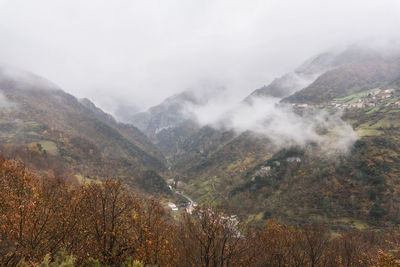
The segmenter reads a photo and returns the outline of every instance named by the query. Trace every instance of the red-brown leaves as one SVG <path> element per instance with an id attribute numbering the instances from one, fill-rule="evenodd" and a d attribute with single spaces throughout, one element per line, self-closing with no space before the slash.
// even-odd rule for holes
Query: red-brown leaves
<path id="1" fill-rule="evenodd" d="M 388 236 L 371 231 L 357 231 L 344 233 L 333 238 L 329 230 L 317 225 L 312 225 L 299 229 L 269 220 L 259 232 L 249 228 L 240 228 L 235 218 L 223 215 L 209 208 L 199 208 L 196 215 L 183 214 L 177 221 L 173 219 L 156 199 L 141 199 L 130 191 L 120 182 L 109 179 L 102 182 L 73 187 L 60 180 L 54 178 L 40 179 L 34 177 L 26 171 L 23 165 L 0 159 L 0 266 L 15 265 L 23 258 L 32 265 L 39 263 L 46 254 L 55 255 L 57 251 L 65 249 L 66 253 L 74 255 L 78 265 L 83 265 L 90 257 L 110 266 L 118 266 L 128 258 L 138 260 L 147 265 L 170 266 L 369 266 L 397 266 L 400 248 L 400 235 L 396 229 Z"/>

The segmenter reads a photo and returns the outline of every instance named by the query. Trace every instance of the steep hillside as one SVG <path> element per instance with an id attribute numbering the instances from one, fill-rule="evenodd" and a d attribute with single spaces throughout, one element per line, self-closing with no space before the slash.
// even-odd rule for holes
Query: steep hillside
<path id="1" fill-rule="evenodd" d="M 332 230 L 341 230 L 350 228 L 389 227 L 400 222 L 400 148 L 400 119 L 399 105 L 382 103 L 374 107 L 355 108 L 346 110 L 343 118 L 351 124 L 360 137 L 348 154 L 328 156 L 323 148 L 311 143 L 305 147 L 280 148 L 271 143 L 267 138 L 248 132 L 238 136 L 228 134 L 224 139 L 216 132 L 199 135 L 186 145 L 192 148 L 201 147 L 203 143 L 214 144 L 187 154 L 187 159 L 183 156 L 176 161 L 175 170 L 179 180 L 178 189 L 183 190 L 197 201 L 220 205 L 231 212 L 238 215 L 241 219 L 259 223 L 267 219 L 276 219 L 293 224 L 306 224 L 313 222 L 327 224 Z"/>
<path id="2" fill-rule="evenodd" d="M 155 146 L 153 144 L 140 130 L 131 124 L 119 123 L 114 119 L 111 115 L 104 112 L 99 108 L 94 105 L 91 101 L 85 98 L 85 99 L 80 100 L 81 104 L 82 104 L 91 111 L 92 111 L 96 118 L 106 123 L 112 127 L 117 128 L 122 135 L 128 140 L 137 146 L 141 149 L 162 162 L 165 162 L 164 157 L 160 150 Z"/>
<path id="3" fill-rule="evenodd" d="M 399 199 L 400 152 L 399 109 L 397 105 L 382 104 L 377 107 L 368 107 L 348 110 L 344 115 L 344 119 L 351 123 L 362 138 L 356 142 L 350 154 L 333 159 L 320 157 L 317 151 L 313 148 L 308 148 L 295 155 L 280 152 L 248 173 L 246 182 L 231 191 L 231 200 L 233 205 L 247 211 L 251 210 L 262 218 L 279 218 L 286 221 L 300 222 L 305 223 L 311 220 L 315 220 L 338 226 L 347 224 L 356 227 L 366 227 L 370 225 L 378 225 L 397 224 L 399 220 Z M 256 202 L 260 204 L 256 206 L 251 204 Z"/>
<path id="4" fill-rule="evenodd" d="M 242 134 L 238 136 L 230 132 L 220 133 L 216 132 L 215 137 L 207 140 L 210 145 L 207 150 L 204 150 L 201 156 L 196 158 L 197 161 L 183 160 L 177 162 L 176 167 L 179 172 L 183 188 L 199 201 L 203 201 L 215 204 L 226 204 L 229 191 L 239 184 L 243 182 L 244 175 L 249 169 L 254 167 L 271 156 L 276 149 L 267 138 L 248 132 Z"/>
<path id="5" fill-rule="evenodd" d="M 74 97 L 64 92 L 49 82 L 34 75 L 20 71 L 11 72 L 7 69 L 2 69 L 0 73 L 0 91 L 3 101 L 8 104 L 0 109 L 1 115 L 0 135 L 3 155 L 13 156 L 19 156 L 38 170 L 45 171 L 52 169 L 58 170 L 57 175 L 74 176 L 79 180 L 112 177 L 126 180 L 133 187 L 146 170 L 162 172 L 165 168 L 163 156 L 155 146 L 135 127 L 118 123 L 109 115 L 105 114 L 87 100 L 80 102 Z M 58 167 L 53 168 L 52 163 Z"/>
<path id="6" fill-rule="evenodd" d="M 397 52 L 389 53 L 383 53 L 373 49 L 355 45 L 343 50 L 322 53 L 308 60 L 292 72 L 274 80 L 268 85 L 254 91 L 244 101 L 251 102 L 251 97 L 263 97 L 270 96 L 280 98 L 285 98 L 284 102 L 311 103 L 316 103 L 330 100 L 335 97 L 339 97 L 380 86 L 395 78 L 399 71 L 400 57 Z"/>
<path id="7" fill-rule="evenodd" d="M 155 142 L 157 142 L 157 135 L 164 130 L 167 130 L 176 127 L 193 118 L 191 114 L 187 113 L 186 105 L 200 104 L 206 100 L 196 96 L 195 92 L 189 91 L 184 92 L 168 98 L 160 104 L 149 109 L 148 111 L 136 114 L 127 120 L 128 122 L 133 124 L 141 130 Z"/>
<path id="8" fill-rule="evenodd" d="M 400 219 L 398 184 L 400 156 L 398 148 L 400 144 L 399 118 L 400 94 L 398 80 L 400 73 L 399 57 L 373 53 L 369 50 L 348 50 L 339 54 L 326 55 L 318 59 L 331 68 L 324 71 L 312 84 L 285 100 L 293 99 L 300 104 L 293 106 L 294 112 L 300 115 L 312 112 L 339 113 L 345 121 L 351 125 L 360 138 L 353 146 L 349 145 L 349 152 L 333 156 L 326 153 L 331 148 L 311 142 L 302 147 L 279 147 L 266 137 L 249 132 L 238 135 L 233 132 L 209 127 L 192 128 L 183 135 L 175 149 L 169 151 L 173 171 L 179 180 L 178 188 L 188 193 L 196 200 L 223 206 L 243 219 L 258 222 L 268 219 L 277 219 L 294 224 L 306 224 L 310 222 L 326 223 L 333 229 L 379 227 L 395 225 Z M 306 73 L 316 73 L 317 64 L 307 63 L 300 69 Z M 317 131 L 322 135 L 331 135 L 322 128 Z M 174 139 L 172 134 L 166 139 L 171 144 Z M 179 135 L 180 127 L 174 128 L 175 135 Z M 309 94 L 310 98 L 296 98 Z"/>
<path id="9" fill-rule="evenodd" d="M 291 73 L 286 74 L 279 78 L 274 79 L 268 86 L 264 86 L 254 91 L 247 97 L 245 101 L 251 101 L 251 97 L 265 97 L 270 96 L 274 97 L 281 98 L 289 96 L 295 92 L 309 85 L 316 79 L 318 75 L 328 70 L 333 67 L 339 63 L 334 59 L 336 58 L 334 53 L 324 53 L 319 55 L 308 60 Z"/>
<path id="10" fill-rule="evenodd" d="M 400 76 L 398 77 L 386 85 L 385 88 L 400 88 Z"/>
<path id="11" fill-rule="evenodd" d="M 344 64 L 328 71 L 319 76 L 312 84 L 305 88 L 284 99 L 283 102 L 302 103 L 320 103 L 331 100 L 335 98 L 340 97 L 370 89 L 376 88 L 389 82 L 396 78 L 400 72 L 400 56 L 390 56 L 374 55 L 362 60 Z"/>
<path id="12" fill-rule="evenodd" d="M 342 118 L 352 126 L 360 138 L 346 155 L 327 156 L 321 147 L 311 144 L 305 147 L 295 147 L 279 150 L 270 145 L 269 154 L 263 152 L 266 160 L 262 161 L 259 153 L 253 163 L 258 162 L 254 167 L 249 164 L 242 164 L 243 173 L 236 172 L 230 176 L 227 170 L 221 176 L 222 172 L 202 184 L 196 184 L 199 191 L 214 202 L 223 205 L 243 218 L 257 222 L 272 218 L 295 224 L 306 224 L 310 222 L 324 223 L 337 230 L 352 227 L 359 228 L 391 226 L 397 224 L 400 219 L 400 185 L 400 123 L 400 87 L 391 82 L 382 88 L 392 88 L 385 90 L 381 89 L 369 90 L 334 100 L 333 105 L 308 105 L 309 109 L 326 109 L 333 113 L 339 110 L 344 113 Z M 219 168 L 223 169 L 225 156 L 220 156 L 210 161 L 217 165 L 221 163 Z M 240 149 L 250 151 L 250 146 L 246 145 Z M 256 143 L 260 146 L 267 143 L 261 140 Z M 230 178 L 233 183 L 226 183 Z M 229 177 L 222 179 L 224 174 Z M 224 181 L 218 186 L 220 180 Z M 207 176 L 212 177 L 210 172 Z"/>
<path id="13" fill-rule="evenodd" d="M 169 191 L 161 175 L 169 179 L 179 192 L 183 192 L 198 202 L 220 205 L 239 216 L 240 220 L 259 223 L 272 218 L 293 224 L 307 224 L 311 222 L 322 222 L 337 230 L 353 227 L 359 228 L 392 226 L 400 221 L 400 183 L 398 179 L 400 172 L 400 108 L 400 64 L 399 57 L 362 51 L 348 50 L 340 53 L 327 53 L 312 59 L 297 69 L 292 76 L 285 76 L 275 81 L 263 92 L 270 96 L 283 90 L 283 94 L 300 89 L 298 85 L 292 87 L 298 77 L 319 76 L 311 84 L 284 100 L 297 102 L 293 105 L 274 103 L 273 114 L 282 115 L 278 109 L 282 106 L 284 114 L 293 114 L 293 124 L 305 118 L 305 128 L 311 122 L 307 116 L 322 114 L 312 130 L 321 137 L 331 137 L 336 134 L 324 126 L 329 114 L 341 118 L 351 125 L 359 139 L 356 143 L 345 143 L 348 153 L 329 153 L 335 141 L 327 143 L 312 140 L 298 143 L 294 140 L 282 143 L 273 138 L 250 131 L 233 131 L 229 126 L 216 128 L 209 125 L 199 125 L 191 114 L 187 114 L 187 105 L 203 105 L 212 95 L 201 97 L 191 91 L 170 98 L 148 111 L 131 117 L 131 122 L 140 127 L 147 136 L 134 126 L 120 123 L 86 99 L 80 101 L 40 78 L 29 76 L 14 78 L 3 71 L 0 86 L 0 135 L 2 152 L 10 157 L 20 157 L 40 172 L 53 175 L 74 177 L 80 181 L 89 181 L 108 176 L 123 179 L 139 191 L 154 192 L 165 192 Z M 259 126 L 274 131 L 274 127 L 282 127 L 268 117 L 266 122 L 261 116 L 256 122 Z M 256 102 L 246 101 L 242 104 L 252 107 Z"/>
<path id="14" fill-rule="evenodd" d="M 268 86 L 264 86 L 256 90 L 249 95 L 245 100 L 247 102 L 251 102 L 251 97 L 265 97 L 270 96 L 280 98 L 282 98 L 290 95 L 296 91 L 301 89 L 308 85 L 312 81 L 310 76 L 310 81 L 305 78 L 303 78 L 299 75 L 295 73 L 290 73 L 283 76 L 279 78 L 273 80 Z"/>

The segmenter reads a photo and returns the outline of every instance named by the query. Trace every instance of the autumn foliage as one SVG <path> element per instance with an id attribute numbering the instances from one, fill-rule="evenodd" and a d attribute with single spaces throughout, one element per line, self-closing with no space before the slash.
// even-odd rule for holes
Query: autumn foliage
<path id="1" fill-rule="evenodd" d="M 143 199 L 132 193 L 120 182 L 111 180 L 74 187 L 54 178 L 37 178 L 30 174 L 21 163 L 0 159 L 0 266 L 24 266 L 21 262 L 30 266 L 36 266 L 43 261 L 58 260 L 60 251 L 69 255 L 68 261 L 74 260 L 76 266 L 134 266 L 125 263 L 129 261 L 137 260 L 147 266 L 315 266 L 399 266 L 400 233 L 393 231 L 388 234 L 374 231 L 355 231 L 334 235 L 323 226 L 311 225 L 299 229 L 269 220 L 262 229 L 256 229 L 232 222 L 229 217 L 208 208 L 201 208 L 195 215 L 183 214 L 177 219 L 172 218 L 156 199 Z"/>

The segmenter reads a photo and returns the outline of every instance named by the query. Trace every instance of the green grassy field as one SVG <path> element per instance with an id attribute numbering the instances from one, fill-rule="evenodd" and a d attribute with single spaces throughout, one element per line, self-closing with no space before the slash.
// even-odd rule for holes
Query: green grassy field
<path id="1" fill-rule="evenodd" d="M 358 102 L 359 99 L 368 95 L 368 93 L 372 92 L 378 88 L 374 88 L 376 89 L 373 89 L 365 91 L 358 93 L 352 94 L 341 98 L 337 98 L 333 99 L 333 102 L 340 104 L 349 104 Z"/>
<path id="2" fill-rule="evenodd" d="M 56 143 L 55 143 L 51 141 L 46 140 L 42 140 L 42 141 L 30 143 L 29 147 L 38 147 L 38 144 L 40 144 L 42 151 L 47 151 L 45 152 L 49 154 L 55 156 L 59 154 L 59 150 L 58 149 Z"/>

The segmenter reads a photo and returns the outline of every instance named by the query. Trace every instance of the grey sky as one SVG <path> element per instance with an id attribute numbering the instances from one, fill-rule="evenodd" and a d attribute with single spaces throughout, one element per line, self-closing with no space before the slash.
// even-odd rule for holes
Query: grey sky
<path id="1" fill-rule="evenodd" d="M 79 97 L 88 97 L 110 112 L 118 101 L 144 108 L 156 104 L 172 94 L 183 90 L 208 84 L 227 86 L 233 99 L 244 97 L 253 90 L 267 83 L 274 77 L 291 70 L 310 56 L 330 48 L 370 38 L 400 38 L 400 0 L 257 0 L 246 1 L 228 0 L 139 0 L 0 0 L 0 62 L 32 71 L 47 78 L 61 86 L 65 90 Z"/>

